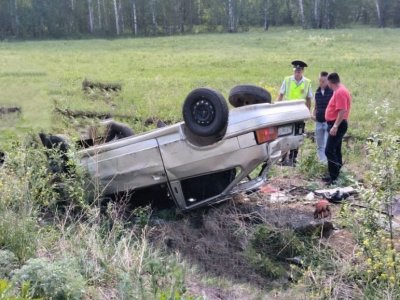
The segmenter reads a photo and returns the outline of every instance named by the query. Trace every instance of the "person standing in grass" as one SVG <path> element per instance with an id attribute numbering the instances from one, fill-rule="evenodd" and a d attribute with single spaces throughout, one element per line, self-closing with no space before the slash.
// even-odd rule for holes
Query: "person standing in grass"
<path id="1" fill-rule="evenodd" d="M 328 72 L 322 71 L 319 76 L 319 86 L 315 93 L 315 104 L 312 115 L 312 119 L 316 122 L 315 136 L 315 140 L 317 145 L 317 154 L 320 162 L 327 163 L 327 159 L 325 153 L 325 148 L 328 137 L 327 124 L 325 118 L 325 112 L 329 102 L 333 94 L 333 90 L 329 88 L 328 83 Z"/>
<path id="2" fill-rule="evenodd" d="M 328 85 L 334 92 L 329 102 L 325 112 L 325 117 L 328 126 L 327 130 L 329 134 L 328 137 L 325 152 L 328 162 L 329 177 L 322 178 L 327 182 L 328 185 L 334 184 L 339 175 L 343 163 L 341 150 L 343 138 L 348 128 L 348 124 L 347 122 L 351 108 L 351 95 L 347 88 L 340 82 L 340 76 L 336 73 L 330 73 L 327 78 L 328 80 Z"/>
<path id="3" fill-rule="evenodd" d="M 279 101 L 286 100 L 297 100 L 302 99 L 306 101 L 306 105 L 310 110 L 311 104 L 311 100 L 313 96 L 311 85 L 311 80 L 307 78 L 303 75 L 304 71 L 304 68 L 308 66 L 304 61 L 296 60 L 291 62 L 293 69 L 294 74 L 292 76 L 288 76 L 284 79 L 280 89 L 280 93 L 277 100 Z M 298 149 L 290 150 L 289 159 L 286 154 L 282 159 L 281 164 L 286 165 L 295 166 L 298 153 Z"/>

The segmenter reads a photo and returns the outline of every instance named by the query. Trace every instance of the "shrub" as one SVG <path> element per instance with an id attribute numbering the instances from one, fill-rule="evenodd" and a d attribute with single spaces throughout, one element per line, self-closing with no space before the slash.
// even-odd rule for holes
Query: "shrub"
<path id="1" fill-rule="evenodd" d="M 10 251 L 6 250 L 0 250 L 0 278 L 9 278 L 11 273 L 13 270 L 18 268 L 19 266 L 18 260 L 14 253 Z"/>
<path id="2" fill-rule="evenodd" d="M 368 149 L 368 160 L 370 164 L 370 168 L 365 177 L 365 185 L 359 187 L 360 201 L 364 209 L 353 210 L 350 203 L 344 207 L 342 214 L 342 222 L 355 234 L 360 250 L 356 254 L 361 263 L 357 265 L 354 271 L 364 291 L 367 298 L 387 298 L 396 299 L 400 297 L 400 280 L 399 255 L 395 248 L 396 239 L 393 221 L 393 207 L 396 195 L 400 189 L 400 145 L 396 136 L 382 136 L 381 140 L 370 145 Z"/>
<path id="3" fill-rule="evenodd" d="M 75 165 L 74 154 L 72 150 L 68 155 L 72 158 L 68 161 L 68 166 L 70 170 L 69 174 L 52 172 L 50 164 L 59 164 L 63 161 L 59 153 L 55 150 L 51 150 L 35 146 L 35 141 L 13 145 L 9 151 L 9 158 L 6 167 L 2 168 L 0 175 L 0 185 L 3 190 L 0 194 L 2 197 L 1 202 L 10 207 L 30 206 L 42 210 L 54 210 L 60 204 L 72 204 L 79 207 L 86 207 L 88 193 L 86 192 L 88 183 L 85 180 L 85 176 L 84 172 L 80 167 Z"/>
<path id="4" fill-rule="evenodd" d="M 60 300 L 65 299 L 80 299 L 85 289 L 85 283 L 83 278 L 71 261 L 59 261 L 51 262 L 43 258 L 29 259 L 26 264 L 20 269 L 15 271 L 12 278 L 12 282 L 18 286 L 26 282 L 30 282 L 30 286 L 29 290 L 32 297 L 41 297 Z"/>

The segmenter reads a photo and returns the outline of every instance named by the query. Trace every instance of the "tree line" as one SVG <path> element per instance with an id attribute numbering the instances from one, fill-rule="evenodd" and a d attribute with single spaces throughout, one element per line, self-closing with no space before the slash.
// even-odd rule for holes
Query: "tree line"
<path id="1" fill-rule="evenodd" d="M 400 0 L 0 0 L 0 39 L 11 38 L 21 39 L 28 38 L 56 38 L 88 36 L 116 36 L 125 35 L 140 36 L 163 35 L 204 32 L 232 32 L 245 31 L 252 26 L 261 27 L 268 31 L 269 26 L 300 25 L 305 29 L 310 28 L 331 28 L 344 27 L 350 24 L 366 24 L 381 27 L 400 27 Z"/>

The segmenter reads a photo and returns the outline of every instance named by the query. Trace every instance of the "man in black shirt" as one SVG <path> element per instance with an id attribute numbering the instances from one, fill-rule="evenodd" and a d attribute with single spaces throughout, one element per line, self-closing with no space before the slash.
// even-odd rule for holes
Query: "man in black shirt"
<path id="1" fill-rule="evenodd" d="M 318 157 L 321 162 L 325 163 L 327 162 L 327 158 L 325 154 L 325 148 L 328 136 L 327 125 L 325 118 L 325 110 L 328 105 L 329 101 L 333 94 L 333 90 L 329 89 L 327 77 L 328 77 L 328 72 L 322 71 L 319 76 L 319 86 L 315 94 L 315 104 L 313 112 L 312 119 L 316 122 L 315 139 L 317 146 L 317 151 Z"/>

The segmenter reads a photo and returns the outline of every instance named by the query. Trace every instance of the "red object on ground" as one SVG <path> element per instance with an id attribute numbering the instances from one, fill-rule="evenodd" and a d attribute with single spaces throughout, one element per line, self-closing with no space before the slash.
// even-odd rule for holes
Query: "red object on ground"
<path id="1" fill-rule="evenodd" d="M 323 200 L 319 200 L 316 205 L 316 207 L 314 213 L 314 218 L 318 218 L 322 219 L 323 218 L 329 217 L 331 216 L 330 205 L 329 201 L 328 201 L 324 199 Z"/>
<path id="2" fill-rule="evenodd" d="M 279 191 L 278 189 L 271 186 L 271 185 L 265 184 L 267 185 L 264 185 L 260 188 L 260 192 L 267 194 L 275 193 Z"/>

